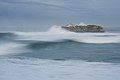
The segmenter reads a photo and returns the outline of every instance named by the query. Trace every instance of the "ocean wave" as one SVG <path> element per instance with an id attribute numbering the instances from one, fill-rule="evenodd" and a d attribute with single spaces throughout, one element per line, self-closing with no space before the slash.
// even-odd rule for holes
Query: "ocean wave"
<path id="1" fill-rule="evenodd" d="M 67 40 L 69 40 L 82 43 L 94 43 L 98 44 L 111 43 L 120 43 L 120 33 L 112 33 L 108 32 L 102 33 L 78 33 L 67 31 L 63 29 L 59 26 L 54 26 L 52 27 L 48 30 L 44 32 L 10 32 L 6 34 L 0 33 L 0 34 L 4 36 L 5 35 L 9 35 L 7 36 L 12 35 L 17 35 L 17 38 L 16 36 L 15 40 L 24 41 L 37 41 L 52 42 L 63 42 Z"/>
<path id="2" fill-rule="evenodd" d="M 16 40 L 20 40 L 23 41 L 21 40 L 26 41 L 36 41 L 51 42 L 65 42 L 66 40 L 71 41 L 73 41 L 83 43 L 94 43 L 98 44 L 111 43 L 120 43 L 120 36 L 118 35 L 114 35 L 112 34 L 111 36 L 111 32 L 109 35 L 107 32 L 107 36 L 104 32 L 104 34 L 97 34 L 99 35 L 90 33 L 81 34 L 83 33 L 80 33 L 76 34 L 55 34 L 41 35 L 33 35 L 35 36 L 31 35 L 27 36 L 23 36 L 20 38 Z"/>
<path id="3" fill-rule="evenodd" d="M 16 54 L 14 55 L 21 53 L 27 52 L 28 50 L 24 47 L 27 45 L 23 44 L 21 44 L 10 42 L 6 42 L 8 43 L 2 43 L 0 46 L 0 55 L 10 55 L 8 54 L 12 55 Z"/>

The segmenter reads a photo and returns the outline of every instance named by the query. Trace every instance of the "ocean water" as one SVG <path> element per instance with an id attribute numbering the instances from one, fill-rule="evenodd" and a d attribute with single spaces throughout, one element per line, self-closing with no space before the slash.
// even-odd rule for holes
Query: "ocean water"
<path id="1" fill-rule="evenodd" d="M 120 34 L 119 32 L 91 33 L 79 33 L 69 32 L 62 29 L 58 26 L 53 26 L 53 27 L 48 30 L 49 31 L 41 32 L 20 32 L 14 31 L 0 32 L 0 80 L 120 80 Z"/>

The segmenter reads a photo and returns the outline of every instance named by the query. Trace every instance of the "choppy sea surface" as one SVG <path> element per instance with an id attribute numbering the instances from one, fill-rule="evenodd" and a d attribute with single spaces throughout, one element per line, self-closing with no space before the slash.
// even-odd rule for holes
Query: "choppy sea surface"
<path id="1" fill-rule="evenodd" d="M 69 32 L 64 30 L 57 26 L 53 26 L 53 27 L 48 30 L 49 31 L 41 32 L 22 32 L 14 31 L 0 32 L 0 80 L 120 80 L 120 33 L 116 32 L 112 33 L 113 32 L 97 33 L 79 33 Z"/>

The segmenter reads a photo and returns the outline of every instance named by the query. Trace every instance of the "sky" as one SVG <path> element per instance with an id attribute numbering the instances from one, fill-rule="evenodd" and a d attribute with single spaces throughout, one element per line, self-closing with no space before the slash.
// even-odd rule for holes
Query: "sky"
<path id="1" fill-rule="evenodd" d="M 106 27 L 107 28 L 112 28 L 112 29 L 116 28 L 116 29 L 120 27 L 120 0 L 0 0 L 0 31 L 10 30 L 10 31 L 14 30 L 21 31 L 38 31 L 45 30 L 49 28 L 53 25 L 64 25 L 68 23 L 75 23 L 80 24 L 78 23 L 83 22 L 87 24 L 98 24 Z"/>

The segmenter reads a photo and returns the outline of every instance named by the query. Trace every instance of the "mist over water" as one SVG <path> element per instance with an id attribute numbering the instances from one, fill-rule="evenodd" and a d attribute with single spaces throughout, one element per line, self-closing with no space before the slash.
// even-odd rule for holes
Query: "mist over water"
<path id="1" fill-rule="evenodd" d="M 120 73 L 120 33 L 116 32 L 94 33 L 80 33 L 70 32 L 63 29 L 59 26 L 55 25 L 46 31 L 42 32 L 20 32 L 16 31 L 8 32 L 0 32 L 0 66 L 1 64 L 0 73 L 0 80 L 30 80 L 41 80 L 39 79 L 48 80 L 75 80 L 73 79 L 78 80 L 82 79 L 89 80 L 108 80 L 106 79 L 113 80 L 119 80 L 120 78 L 118 74 Z M 25 75 L 29 75 L 30 76 L 22 77 Z"/>
<path id="2" fill-rule="evenodd" d="M 120 80 L 120 9 L 119 11 L 120 5 L 120 0 L 0 0 L 0 80 Z M 64 25 L 67 23 L 78 23 L 82 21 L 88 24 L 92 24 L 99 25 L 103 26 L 106 31 L 105 33 L 80 33 L 70 32 L 62 29 L 61 27 L 53 24 Z M 85 23 L 81 25 L 86 25 Z"/>
<path id="3" fill-rule="evenodd" d="M 26 57 L 30 57 L 44 59 L 67 60 L 72 60 L 70 59 L 77 60 L 93 61 L 108 62 L 120 62 L 119 58 L 120 58 L 119 50 L 120 42 L 120 33 L 112 33 L 108 32 L 102 33 L 78 33 L 67 31 L 63 29 L 59 26 L 56 25 L 52 27 L 47 31 L 43 32 L 2 32 L 0 33 L 1 37 L 0 42 L 1 42 L 0 49 L 1 52 L 0 55 L 9 56 L 15 56 Z"/>

